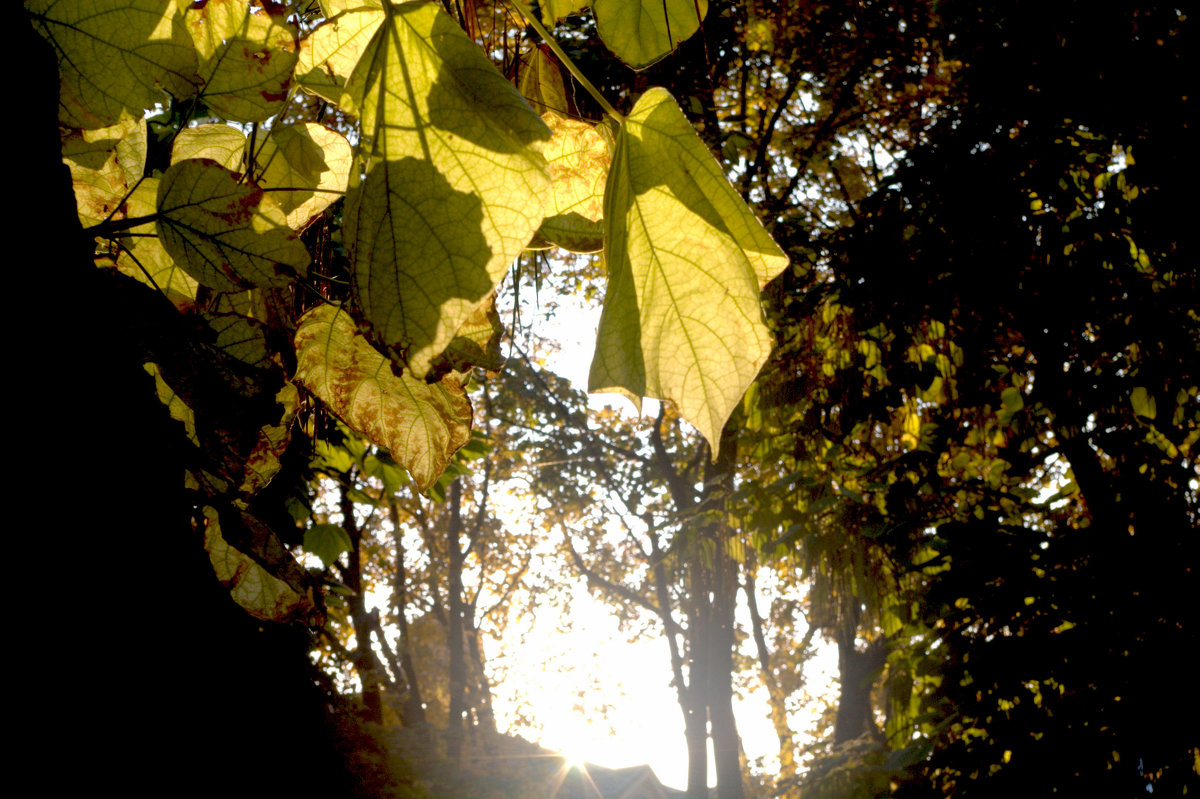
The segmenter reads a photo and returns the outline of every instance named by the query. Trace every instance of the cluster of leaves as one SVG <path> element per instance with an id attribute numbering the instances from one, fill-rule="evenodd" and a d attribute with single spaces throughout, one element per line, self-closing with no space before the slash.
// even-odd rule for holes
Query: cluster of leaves
<path id="1" fill-rule="evenodd" d="M 471 410 L 465 391 L 470 369 L 500 367 L 494 290 L 514 259 L 532 245 L 604 250 L 610 280 L 591 381 L 594 389 L 669 399 L 717 446 L 720 429 L 769 354 L 771 342 L 759 305 L 759 290 L 788 262 L 741 200 L 666 91 L 648 90 L 625 119 L 616 113 L 599 128 L 549 111 L 541 118 L 452 17 L 432 2 L 325 2 L 302 9 L 251 0 L 100 2 L 30 0 L 26 5 L 35 27 L 59 52 L 64 157 L 71 169 L 80 220 L 95 242 L 97 263 L 152 286 L 196 331 L 174 349 L 149 346 L 145 360 L 173 417 L 182 422 L 194 448 L 187 481 L 205 512 L 208 548 L 221 578 L 251 612 L 263 618 L 320 621 L 320 593 L 293 560 L 255 500 L 277 473 L 310 395 L 406 468 L 418 490 L 429 491 L 471 433 Z M 700 25 L 694 3 L 598 5 L 595 13 L 606 43 L 636 68 L 664 56 Z M 539 51 L 522 84 L 531 101 L 566 111 L 558 68 Z M 293 113 L 299 92 L 316 97 L 351 127 L 338 132 Z M 146 114 L 166 105 L 161 122 L 147 126 Z"/>
<path id="2" fill-rule="evenodd" d="M 818 268 L 776 284 L 772 298 L 783 344 L 749 402 L 762 463 L 783 465 L 775 491 L 746 494 L 772 544 L 825 583 L 822 597 L 850 596 L 860 643 L 882 637 L 889 651 L 874 673 L 893 777 L 913 794 L 990 795 L 999 790 L 1111 790 L 1119 779 L 1128 792 L 1177 788 L 1194 778 L 1194 740 L 1173 722 L 1148 716 L 1188 679 L 1166 663 L 1195 636 L 1194 604 L 1183 598 L 1195 567 L 1197 399 L 1196 271 L 1180 210 L 1187 202 L 1175 157 L 1186 93 L 1162 71 L 1183 58 L 1187 20 L 1171 9 L 1138 9 L 1101 21 L 1071 3 L 1050 14 L 1016 3 L 998 17 L 974 9 L 942 7 L 943 48 L 956 74 L 926 141 L 899 160 L 891 177 L 865 196 L 844 195 L 850 224 L 809 240 Z M 1146 92 L 1136 112 L 1111 109 L 1105 95 Z"/>

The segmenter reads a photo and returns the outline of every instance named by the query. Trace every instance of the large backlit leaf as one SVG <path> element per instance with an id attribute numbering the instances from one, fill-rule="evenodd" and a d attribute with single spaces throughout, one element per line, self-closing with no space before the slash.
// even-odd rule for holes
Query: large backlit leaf
<path id="1" fill-rule="evenodd" d="M 71 128 L 101 128 L 114 125 L 122 115 L 139 117 L 157 102 L 166 102 L 166 92 L 178 97 L 192 96 L 199 82 L 196 73 L 196 53 L 185 29 L 177 0 L 26 0 L 35 28 L 53 44 L 59 55 L 60 85 L 60 119 Z"/>
<path id="2" fill-rule="evenodd" d="M 349 193 L 344 218 L 352 265 L 352 286 L 359 311 L 368 323 L 374 344 L 405 360 L 416 376 L 421 378 L 488 294 L 540 225 L 548 180 L 540 143 L 550 136 L 544 123 L 453 20 L 432 3 L 407 3 L 391 7 L 347 83 L 342 107 L 361 116 L 364 149 L 372 163 L 363 184 Z"/>
<path id="3" fill-rule="evenodd" d="M 591 124 L 547 113 L 544 117 L 552 131 L 552 136 L 545 148 L 552 185 L 549 206 L 539 232 L 544 239 L 565 249 L 575 252 L 595 252 L 603 247 L 603 203 L 605 183 L 611 161 L 609 141 Z"/>
<path id="4" fill-rule="evenodd" d="M 305 273 L 309 262 L 308 253 L 294 231 L 290 229 L 279 206 L 258 187 L 238 182 L 237 175 L 214 162 L 205 160 L 187 160 L 172 165 L 162 177 L 158 192 L 159 232 L 162 243 L 172 258 L 200 283 L 222 291 L 235 291 L 256 286 L 286 286 L 294 272 Z"/>
<path id="5" fill-rule="evenodd" d="M 787 259 L 740 198 L 666 90 L 653 88 L 641 98 L 621 128 L 605 195 L 606 259 L 610 278 L 589 381 L 590 391 L 617 391 L 633 398 L 650 397 L 672 400 L 709 441 L 715 458 L 722 426 L 766 360 L 773 343 L 760 308 L 760 287 L 786 267 Z"/>
<path id="6" fill-rule="evenodd" d="M 708 0 L 593 0 L 592 6 L 599 35 L 610 50 L 634 69 L 642 69 L 661 59 L 696 32 L 707 11 Z"/>
<path id="7" fill-rule="evenodd" d="M 63 158 L 71 172 L 79 217 L 84 227 L 97 224 L 115 215 L 120 204 L 125 201 L 143 175 L 147 152 L 147 133 L 145 121 L 139 116 L 126 118 L 109 128 L 69 131 L 63 138 Z"/>
<path id="8" fill-rule="evenodd" d="M 217 578 L 230 592 L 232 598 L 244 609 L 254 617 L 268 621 L 281 622 L 296 620 L 307 621 L 314 615 L 315 603 L 308 591 L 301 593 L 286 582 L 274 576 L 256 561 L 229 544 L 223 536 L 217 512 L 212 507 L 205 507 L 204 514 L 206 523 L 205 528 L 204 543 Z"/>
<path id="9" fill-rule="evenodd" d="M 286 100 L 298 54 L 297 31 L 282 12 L 277 14 L 266 11 L 251 14 L 248 0 L 207 0 L 187 7 L 185 22 L 199 56 L 199 74 L 204 82 L 203 99 L 210 108 L 228 119 L 246 122 L 262 122 L 279 112 Z"/>
<path id="10" fill-rule="evenodd" d="M 389 450 L 393 458 L 408 470 L 419 490 L 425 491 L 437 480 L 452 456 L 470 437 L 471 409 L 458 376 L 452 373 L 433 385 L 404 374 L 396 377 L 390 362 L 357 333 L 349 315 L 332 306 L 321 305 L 302 316 L 296 335 L 297 365 L 296 379 L 331 408 L 346 424 L 373 443 Z"/>
<path id="11" fill-rule="evenodd" d="M 295 189 L 288 191 L 271 191 L 270 195 L 283 209 L 290 227 L 299 230 L 322 212 L 346 190 L 352 159 L 351 145 L 344 137 L 314 122 L 295 125 L 279 126 L 272 129 L 255 158 L 259 185 L 266 189 Z"/>
<path id="12" fill-rule="evenodd" d="M 346 82 L 385 17 L 385 12 L 380 8 L 361 8 L 347 11 L 321 24 L 302 40 L 300 52 L 295 74 L 298 83 L 305 90 L 336 104 L 340 103 Z"/>

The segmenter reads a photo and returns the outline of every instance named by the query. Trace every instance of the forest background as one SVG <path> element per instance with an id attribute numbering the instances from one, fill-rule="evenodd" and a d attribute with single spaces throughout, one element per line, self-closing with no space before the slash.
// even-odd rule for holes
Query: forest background
<path id="1" fill-rule="evenodd" d="M 605 529 L 599 516 L 628 520 L 629 540 L 582 535 L 562 554 L 630 618 L 649 618 L 673 639 L 672 663 L 694 764 L 715 759 L 720 795 L 988 795 L 1011 791 L 1182 792 L 1200 771 L 1189 653 L 1194 649 L 1197 488 L 1194 449 L 1200 427 L 1196 269 L 1186 210 L 1191 22 L 1182 9 L 1149 5 L 1102 12 L 1072 3 L 711 4 L 695 33 L 661 60 L 634 72 L 599 43 L 588 12 L 567 15 L 553 31 L 605 99 L 627 113 L 651 86 L 666 86 L 792 264 L 763 291 L 775 347 L 760 376 L 723 429 L 718 458 L 668 407 L 639 427 L 617 417 L 588 421 L 580 396 L 524 358 L 532 335 L 514 326 L 505 369 L 478 377 L 473 402 L 488 410 L 429 504 L 388 474 L 389 460 L 314 410 L 315 441 L 263 490 L 258 511 L 292 552 L 321 550 L 321 533 L 348 544 L 342 566 L 295 579 L 324 596 L 323 614 L 282 624 L 249 617 L 220 584 L 197 532 L 213 524 L 179 478 L 191 463 L 145 372 L 147 341 L 190 342 L 197 316 L 170 314 L 92 263 L 93 236 L 79 236 L 75 201 L 51 176 L 63 155 L 50 61 L 30 71 L 28 188 L 38 269 L 19 270 L 17 296 L 54 297 L 18 353 L 32 421 L 20 452 L 37 453 L 29 507 L 46 517 L 37 546 L 66 541 L 65 558 L 37 558 L 28 570 L 41 631 L 53 644 L 41 682 L 52 723 L 79 725 L 80 773 L 146 790 L 182 775 L 221 790 L 416 792 L 448 775 L 414 776 L 378 739 L 388 689 L 411 711 L 418 670 L 361 645 L 385 619 L 357 603 L 368 581 L 393 579 L 395 562 L 372 547 L 386 513 L 451 544 L 429 548 L 426 603 L 444 610 L 445 670 L 432 669 L 427 691 L 444 679 L 447 724 L 414 763 L 452 763 L 487 733 L 486 690 L 471 643 L 488 593 L 457 582 L 467 566 L 503 600 L 530 546 L 491 525 L 482 496 L 512 478 L 544 498 L 546 537 Z M 748 779 L 728 710 L 735 670 L 767 687 L 780 740 L 779 772 Z M 838 647 L 841 688 L 823 739 L 799 740 L 788 707 L 813 631 Z M 518 84 L 535 42 L 504 6 L 447 7 Z M 799 601 L 772 603 L 753 620 L 755 663 L 734 662 L 736 596 L 754 596 L 758 569 L 806 587 Z M 595 262 L 525 254 L 509 285 L 527 292 L 563 282 L 582 293 L 600 291 Z M 566 77 L 561 96 L 571 117 L 599 121 L 603 109 Z M 359 686 L 354 697 L 310 667 L 310 651 Z M 193 112 L 170 107 L 158 135 L 172 140 Z M 289 496 L 307 497 L 308 518 L 287 512 Z M 698 765 L 688 792 L 703 796 Z M 297 121 L 321 102 L 297 103 Z M 32 37 L 28 51 L 54 57 Z"/>

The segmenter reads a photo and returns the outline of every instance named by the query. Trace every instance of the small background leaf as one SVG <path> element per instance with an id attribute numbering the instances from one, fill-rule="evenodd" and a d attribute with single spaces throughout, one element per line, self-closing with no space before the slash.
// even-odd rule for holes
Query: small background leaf
<path id="1" fill-rule="evenodd" d="M 211 160 L 234 172 L 243 172 L 243 162 L 246 139 L 245 134 L 232 126 L 220 124 L 205 124 L 179 131 L 172 146 L 172 164 L 187 159 L 206 159 Z"/>
<path id="2" fill-rule="evenodd" d="M 544 239 L 569 251 L 583 253 L 599 251 L 603 246 L 603 203 L 605 182 L 611 163 L 611 155 L 607 139 L 591 124 L 548 113 L 543 116 L 552 132 L 546 151 L 552 191 L 548 208 L 539 232 Z"/>
<path id="3" fill-rule="evenodd" d="M 350 551 L 352 543 L 348 535 L 341 526 L 330 524 L 314 524 L 305 531 L 303 546 L 305 550 L 320 558 L 327 567 L 337 561 L 341 554 Z"/>
<path id="4" fill-rule="evenodd" d="M 696 32 L 708 9 L 708 0 L 593 0 L 592 5 L 598 32 L 605 45 L 616 55 L 635 69 L 643 69 L 664 57 Z"/>
<path id="5" fill-rule="evenodd" d="M 288 225 L 299 231 L 332 204 L 347 187 L 352 160 L 352 149 L 345 137 L 316 123 L 273 127 L 255 158 L 256 166 L 261 170 L 257 182 L 264 188 L 297 188 L 292 191 L 273 191 L 270 196 L 280 205 L 286 215 Z"/>

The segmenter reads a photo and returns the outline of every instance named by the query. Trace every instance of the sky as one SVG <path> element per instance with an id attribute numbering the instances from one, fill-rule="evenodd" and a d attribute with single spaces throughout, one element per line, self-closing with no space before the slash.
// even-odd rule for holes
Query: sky
<path id="1" fill-rule="evenodd" d="M 500 728 L 586 761 L 613 768 L 649 763 L 664 784 L 681 789 L 686 784 L 687 758 L 682 716 L 672 684 L 668 646 L 657 623 L 639 640 L 632 640 L 600 598 L 591 596 L 580 579 L 571 586 L 571 611 L 568 619 L 553 611 L 540 612 L 527 628 L 520 646 L 506 639 L 488 652 L 488 663 L 498 678 L 493 684 L 494 706 Z M 539 334 L 557 342 L 561 350 L 548 356 L 545 365 L 585 391 L 600 309 L 560 295 L 558 312 L 551 319 L 531 302 L 521 312 Z M 760 689 L 736 701 L 735 712 L 747 759 L 775 758 L 779 746 L 770 722 L 765 690 Z M 829 646 L 807 667 L 812 691 L 828 693 L 836 676 L 836 652 Z M 615 395 L 590 395 L 592 408 L 609 403 L 631 414 L 636 412 L 629 401 Z M 747 632 L 750 628 L 748 611 L 740 600 L 737 620 Z M 804 733 L 816 719 L 796 718 L 796 733 Z M 657 403 L 643 402 L 643 414 L 656 414 Z M 520 511 L 513 509 L 510 524 L 521 524 Z M 746 654 L 753 656 L 752 643 L 748 638 Z M 715 780 L 710 764 L 710 785 Z"/>

